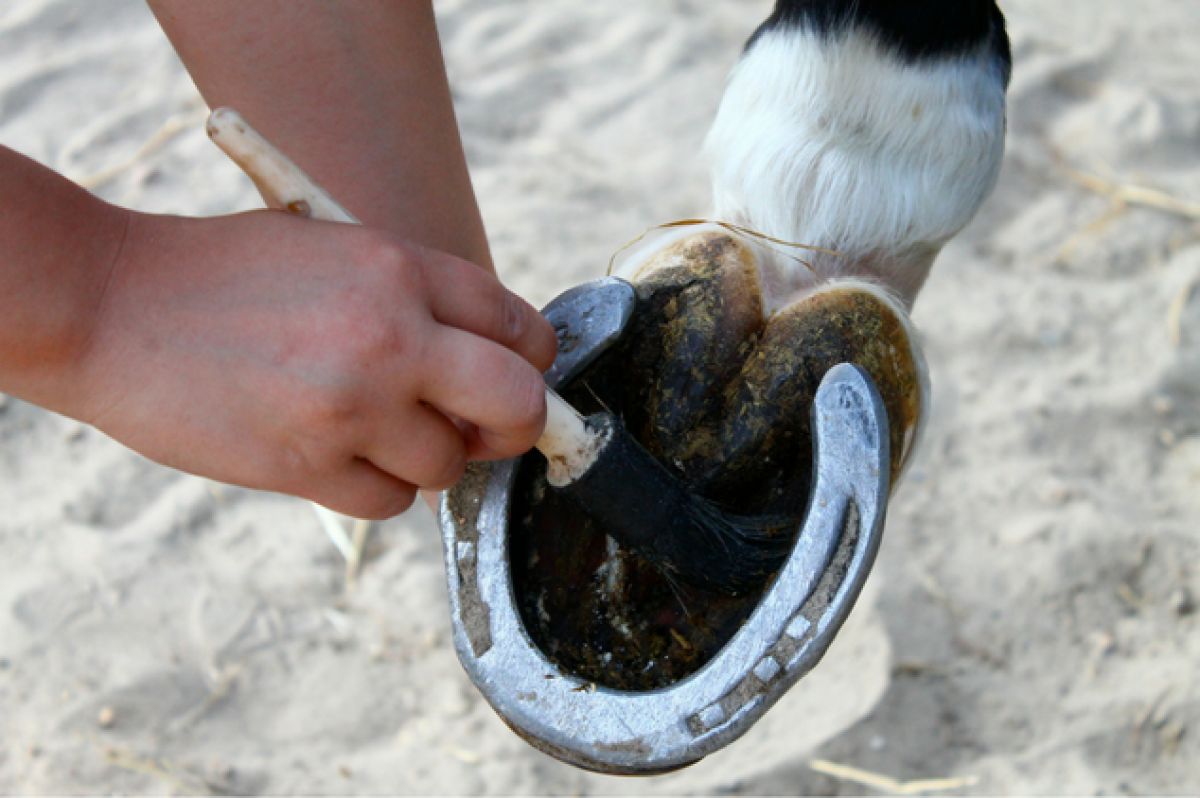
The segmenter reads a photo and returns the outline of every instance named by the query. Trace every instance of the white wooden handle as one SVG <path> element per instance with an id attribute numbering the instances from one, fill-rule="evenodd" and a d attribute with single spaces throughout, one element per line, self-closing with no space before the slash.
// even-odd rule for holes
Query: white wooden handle
<path id="1" fill-rule="evenodd" d="M 212 112 L 207 123 L 208 135 L 252 180 L 269 201 L 293 214 L 322 220 L 357 224 L 358 220 L 344 208 L 292 161 L 261 135 L 235 110 L 228 108 L 218 108 Z"/>

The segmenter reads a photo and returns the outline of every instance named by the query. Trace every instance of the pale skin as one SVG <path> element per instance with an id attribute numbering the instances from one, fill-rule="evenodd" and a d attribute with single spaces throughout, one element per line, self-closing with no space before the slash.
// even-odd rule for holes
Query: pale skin
<path id="1" fill-rule="evenodd" d="M 514 456 L 532 447 L 545 422 L 543 371 L 555 355 L 554 332 L 538 313 L 496 281 L 458 135 L 429 0 L 340 3 L 288 0 L 152 0 L 151 6 L 210 106 L 235 106 L 365 223 L 363 227 L 306 221 L 272 210 L 202 220 L 150 215 L 108 205 L 16 152 L 0 151 L 0 390 L 86 422 L 160 463 L 225 482 L 297 495 L 359 518 L 387 518 L 409 508 L 418 489 L 442 489 L 456 482 L 469 460 Z"/>

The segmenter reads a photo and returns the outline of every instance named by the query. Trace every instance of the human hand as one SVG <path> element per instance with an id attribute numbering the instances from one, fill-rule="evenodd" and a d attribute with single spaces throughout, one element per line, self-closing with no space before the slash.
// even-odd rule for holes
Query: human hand
<path id="1" fill-rule="evenodd" d="M 554 361 L 555 333 L 541 315 L 481 269 L 455 257 L 407 245 L 377 230 L 297 219 L 278 212 L 264 211 L 205 220 L 132 215 L 127 239 L 104 292 L 80 366 L 82 389 L 65 410 L 162 464 L 227 482 L 302 496 L 340 512 L 364 518 L 386 518 L 408 509 L 418 488 L 444 489 L 458 480 L 468 460 L 515 456 L 532 446 L 544 424 L 544 384 L 540 373 Z"/>

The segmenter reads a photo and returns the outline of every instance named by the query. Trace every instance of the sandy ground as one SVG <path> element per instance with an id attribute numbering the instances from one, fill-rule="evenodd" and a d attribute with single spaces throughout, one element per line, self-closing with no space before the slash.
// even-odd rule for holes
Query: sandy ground
<path id="1" fill-rule="evenodd" d="M 1008 160 L 997 192 L 979 219 L 944 253 L 916 310 L 934 372 L 935 404 L 927 444 L 895 503 L 870 593 L 825 662 L 742 741 L 694 768 L 661 779 L 634 781 L 587 775 L 536 753 L 504 728 L 464 676 L 451 649 L 439 537 L 423 508 L 384 526 L 357 588 L 345 590 L 340 560 L 303 502 L 210 484 L 154 466 L 92 430 L 8 398 L 0 413 L 0 792 L 606 793 L 860 793 L 871 788 L 812 769 L 817 757 L 902 779 L 955 778 L 961 792 L 1198 792 L 1200 784 L 1200 250 L 1200 6 L 1193 0 L 1012 0 L 1005 2 L 1015 49 Z M 503 278 L 536 304 L 603 270 L 612 251 L 653 223 L 705 212 L 708 188 L 697 153 L 729 65 L 768 4 L 762 0 L 655 0 L 623 2 L 445 0 L 438 7 L 466 143 Z M 204 215 L 255 207 L 253 189 L 202 136 L 203 104 L 146 9 L 136 0 L 9 0 L 0 7 L 0 140 L 87 184 L 106 198 L 148 211 Z M 1193 203 L 1170 203 L 1141 185 Z"/>

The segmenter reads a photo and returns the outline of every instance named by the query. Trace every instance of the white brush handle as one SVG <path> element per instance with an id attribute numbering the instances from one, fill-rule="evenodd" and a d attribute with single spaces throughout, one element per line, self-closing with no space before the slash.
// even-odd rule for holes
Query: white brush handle
<path id="1" fill-rule="evenodd" d="M 355 224 L 360 222 L 344 208 L 292 161 L 259 133 L 236 111 L 230 108 L 218 108 L 211 113 L 206 128 L 209 136 L 253 181 L 268 201 L 296 215 L 322 220 Z"/>
<path id="2" fill-rule="evenodd" d="M 247 123 L 239 113 L 229 108 L 218 108 L 210 115 L 207 125 L 208 135 L 254 182 L 268 200 L 294 214 L 320 220 L 357 224 L 358 220 L 293 162 Z M 562 398 L 546 388 L 547 421 L 543 433 L 535 445 L 549 461 L 548 480 L 555 485 L 567 485 L 590 467 L 603 443 L 586 425 L 582 416 Z"/>

